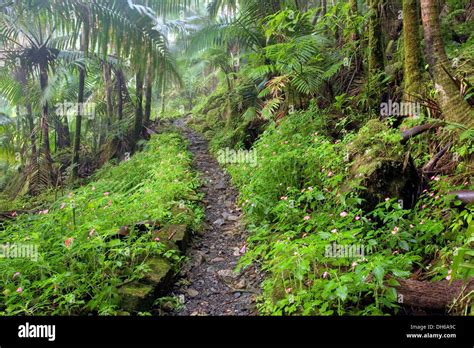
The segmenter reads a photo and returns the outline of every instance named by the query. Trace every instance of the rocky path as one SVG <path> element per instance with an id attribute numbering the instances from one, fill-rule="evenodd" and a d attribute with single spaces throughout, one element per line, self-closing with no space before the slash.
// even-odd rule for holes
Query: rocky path
<path id="1" fill-rule="evenodd" d="M 236 205 L 237 192 L 232 187 L 228 176 L 224 172 L 217 161 L 209 153 L 207 143 L 204 138 L 187 127 L 184 120 L 178 120 L 175 124 L 190 142 L 189 150 L 194 154 L 194 169 L 200 173 L 203 183 L 202 191 L 205 195 L 204 200 L 206 220 L 204 224 L 204 229 L 200 235 L 194 237 L 188 252 L 189 262 L 185 265 L 173 290 L 174 295 L 180 297 L 183 303 L 183 308 L 173 314 L 178 316 L 213 315 L 238 315 L 243 316 L 256 315 L 255 299 L 259 292 L 260 276 L 257 270 L 252 266 L 239 274 L 233 273 L 240 257 L 245 251 L 246 232 L 241 221 L 241 211 Z"/>

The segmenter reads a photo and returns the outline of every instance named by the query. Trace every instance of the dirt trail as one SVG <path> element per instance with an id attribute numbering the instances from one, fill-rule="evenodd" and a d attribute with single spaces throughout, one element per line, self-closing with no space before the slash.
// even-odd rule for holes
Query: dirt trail
<path id="1" fill-rule="evenodd" d="M 174 123 L 190 143 L 189 149 L 194 155 L 194 168 L 201 176 L 203 183 L 202 191 L 205 195 L 204 200 L 206 219 L 204 229 L 200 235 L 194 237 L 188 252 L 189 262 L 185 265 L 173 290 L 173 294 L 184 298 L 184 308 L 173 314 L 178 316 L 199 315 L 238 315 L 243 316 L 256 315 L 255 298 L 258 294 L 261 277 L 254 267 L 250 267 L 240 274 L 234 274 L 234 270 L 240 257 L 245 251 L 246 232 L 241 221 L 241 213 L 236 204 L 237 192 L 231 185 L 228 175 L 223 171 L 219 164 L 209 153 L 207 143 L 204 138 L 187 127 L 184 120 L 179 120 Z"/>

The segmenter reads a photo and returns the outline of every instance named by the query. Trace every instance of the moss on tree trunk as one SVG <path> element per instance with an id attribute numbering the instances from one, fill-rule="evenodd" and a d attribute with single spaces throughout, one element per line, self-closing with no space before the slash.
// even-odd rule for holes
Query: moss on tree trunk
<path id="1" fill-rule="evenodd" d="M 445 119 L 450 122 L 460 123 L 468 128 L 474 128 L 474 116 L 472 110 L 468 104 L 462 97 L 460 92 L 451 78 L 450 65 L 445 51 L 440 28 L 440 21 L 437 2 L 433 0 L 421 0 L 421 8 L 426 50 L 425 57 L 430 67 L 430 72 L 435 83 L 435 87 L 439 94 L 438 98 L 440 107 Z"/>
<path id="2" fill-rule="evenodd" d="M 422 86 L 421 57 L 418 11 L 417 0 L 403 0 L 403 30 L 404 52 L 404 92 L 409 95 L 414 94 L 420 94 Z"/>
<path id="3" fill-rule="evenodd" d="M 382 44 L 381 40 L 382 36 L 380 21 L 379 11 L 378 9 L 380 0 L 369 0 L 369 8 L 370 12 L 369 23 L 368 39 L 369 39 L 368 45 L 369 53 L 368 62 L 369 74 L 371 75 L 383 69 L 384 64 Z"/>

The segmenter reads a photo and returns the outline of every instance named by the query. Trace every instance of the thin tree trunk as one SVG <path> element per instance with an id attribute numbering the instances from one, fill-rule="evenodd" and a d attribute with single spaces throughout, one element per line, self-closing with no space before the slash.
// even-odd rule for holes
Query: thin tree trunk
<path id="1" fill-rule="evenodd" d="M 143 88 L 144 78 L 142 68 L 140 68 L 136 74 L 136 99 L 135 118 L 134 123 L 133 144 L 133 148 L 135 148 L 136 143 L 139 139 L 141 135 L 143 124 Z"/>
<path id="2" fill-rule="evenodd" d="M 42 147 L 44 158 L 45 167 L 48 172 L 48 179 L 51 185 L 54 182 L 53 177 L 54 179 L 52 164 L 52 160 L 50 147 L 49 136 L 49 127 L 48 118 L 49 110 L 47 101 L 45 101 L 42 107 L 41 118 L 41 122 L 40 122 L 42 133 Z M 44 93 L 48 85 L 48 73 L 47 68 L 45 64 L 41 64 L 40 69 L 40 84 L 42 92 Z"/>
<path id="3" fill-rule="evenodd" d="M 109 121 L 110 122 L 113 118 L 113 110 L 112 89 L 111 68 L 109 64 L 105 63 L 104 64 L 103 69 L 104 73 L 105 91 L 106 102 L 107 108 L 107 117 Z"/>
<path id="4" fill-rule="evenodd" d="M 79 163 L 80 151 L 80 147 L 82 120 L 82 110 L 84 103 L 84 95 L 86 72 L 85 67 L 79 69 L 79 77 L 78 104 L 76 120 L 76 124 L 73 149 L 72 170 L 72 175 L 71 179 L 74 180 L 78 177 Z M 82 49 L 87 55 L 88 45 L 88 25 L 87 21 L 83 23 L 82 36 Z"/>
<path id="5" fill-rule="evenodd" d="M 161 114 L 163 115 L 165 111 L 165 94 L 166 82 L 165 78 L 164 67 L 163 69 L 161 79 Z"/>
<path id="6" fill-rule="evenodd" d="M 145 106 L 145 113 L 144 124 L 147 125 L 149 124 L 151 117 L 152 96 L 153 74 L 153 64 L 152 59 L 150 54 L 148 57 L 147 65 L 146 82 L 146 86 L 145 99 L 146 97 Z"/>
<path id="7" fill-rule="evenodd" d="M 82 122 L 82 118 L 81 107 L 84 102 L 84 96 L 85 74 L 85 70 L 81 68 L 79 72 L 79 81 L 78 102 L 78 106 L 76 118 L 76 125 L 75 132 L 73 149 L 72 174 L 72 180 L 76 179 L 78 175 L 79 158 L 80 146 L 80 141 Z"/>
<path id="8" fill-rule="evenodd" d="M 28 123 L 31 142 L 31 160 L 32 164 L 36 164 L 37 162 L 37 156 L 36 137 L 36 133 L 34 127 L 34 122 L 32 109 L 31 104 L 32 103 L 28 102 L 27 101 L 26 106 Z"/>
<path id="9" fill-rule="evenodd" d="M 117 94 L 118 102 L 117 101 L 118 109 L 117 107 L 118 119 L 119 121 L 123 119 L 123 90 L 124 78 L 123 73 L 121 70 L 117 70 L 116 73 L 117 80 L 116 83 Z"/>
<path id="10" fill-rule="evenodd" d="M 455 122 L 463 125 L 470 129 L 474 128 L 474 116 L 472 110 L 462 96 L 451 78 L 450 65 L 445 51 L 440 28 L 440 19 L 436 0 L 421 0 L 421 9 L 426 51 L 425 57 L 430 67 L 430 72 L 435 83 L 435 87 L 439 94 L 438 100 L 445 119 L 450 122 Z"/>

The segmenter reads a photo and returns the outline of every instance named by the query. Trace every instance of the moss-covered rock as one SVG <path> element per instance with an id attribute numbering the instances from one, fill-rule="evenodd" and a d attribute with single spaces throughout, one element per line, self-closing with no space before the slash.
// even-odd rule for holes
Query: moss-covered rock
<path id="1" fill-rule="evenodd" d="M 190 238 L 189 233 L 188 226 L 185 224 L 180 224 L 178 225 L 170 225 L 166 226 L 160 230 L 154 232 L 154 236 L 160 238 L 161 241 L 165 243 L 168 247 L 178 249 L 184 251 L 188 244 Z"/>
<path id="2" fill-rule="evenodd" d="M 402 200 L 405 208 L 413 206 L 416 200 L 420 177 L 410 157 L 405 152 L 400 142 L 401 136 L 397 130 L 391 129 L 381 121 L 373 119 L 369 121 L 359 132 L 348 147 L 348 152 L 353 161 L 352 165 L 349 170 L 350 187 L 365 187 L 359 194 L 365 201 L 365 210 L 370 211 L 379 203 L 388 197 L 392 198 L 396 197 Z"/>
<path id="3" fill-rule="evenodd" d="M 145 263 L 149 270 L 143 279 L 124 285 L 119 289 L 120 303 L 120 308 L 125 311 L 133 313 L 136 312 L 149 310 L 157 296 L 164 293 L 168 290 L 172 283 L 173 271 L 170 262 L 163 258 L 156 257 L 146 261 Z"/>
<path id="4" fill-rule="evenodd" d="M 148 310 L 153 303 L 154 299 L 154 286 L 149 284 L 145 284 L 138 282 L 134 282 L 124 286 L 119 289 L 120 301 L 120 308 L 128 312 L 133 312 L 144 311 Z"/>
<path id="5" fill-rule="evenodd" d="M 145 277 L 144 281 L 153 285 L 156 287 L 160 287 L 165 288 L 172 275 L 172 268 L 169 262 L 162 258 L 157 257 L 149 260 L 145 263 L 150 269 L 150 270 Z"/>

